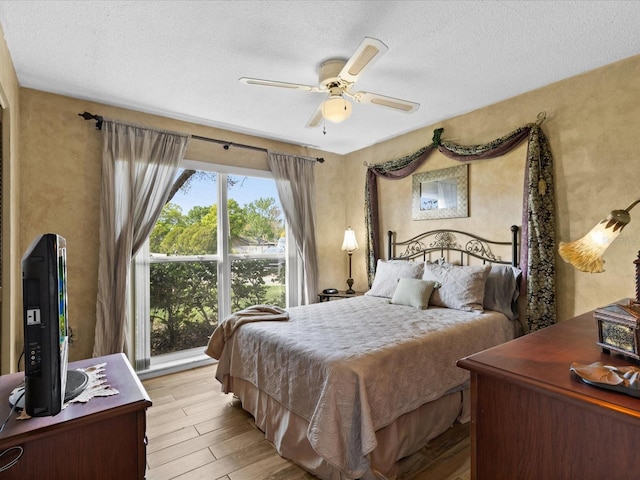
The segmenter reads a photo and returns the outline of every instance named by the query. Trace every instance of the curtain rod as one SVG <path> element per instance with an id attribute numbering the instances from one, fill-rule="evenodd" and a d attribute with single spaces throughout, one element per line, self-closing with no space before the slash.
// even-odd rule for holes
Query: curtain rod
<path id="1" fill-rule="evenodd" d="M 221 144 L 226 151 L 232 146 L 252 150 L 268 153 L 267 149 L 261 147 L 257 147 L 249 145 L 226 141 L 212 138 L 195 135 L 191 135 L 191 138 L 204 141 Z M 96 115 L 85 111 L 84 113 L 77 114 L 87 120 L 96 120 L 96 129 L 101 131 L 104 120 L 102 116 Z M 324 163 L 324 158 L 318 157 L 311 159 L 316 161 L 319 163 Z"/>

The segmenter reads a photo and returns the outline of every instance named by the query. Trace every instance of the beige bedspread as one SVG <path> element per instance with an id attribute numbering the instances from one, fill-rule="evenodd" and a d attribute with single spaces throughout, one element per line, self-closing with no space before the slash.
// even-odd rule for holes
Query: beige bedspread
<path id="1" fill-rule="evenodd" d="M 384 298 L 365 296 L 289 309 L 289 322 L 250 322 L 237 329 L 224 346 L 216 376 L 226 393 L 233 392 L 232 377 L 242 378 L 265 392 L 284 406 L 309 421 L 308 440 L 316 452 L 351 478 L 359 478 L 368 467 L 367 454 L 376 447 L 376 431 L 392 422 L 403 414 L 462 386 L 469 379 L 469 372 L 456 366 L 456 361 L 460 358 L 509 340 L 514 337 L 514 324 L 502 314 L 491 312 L 481 314 L 441 308 L 422 310 L 399 305 L 392 305 Z"/>

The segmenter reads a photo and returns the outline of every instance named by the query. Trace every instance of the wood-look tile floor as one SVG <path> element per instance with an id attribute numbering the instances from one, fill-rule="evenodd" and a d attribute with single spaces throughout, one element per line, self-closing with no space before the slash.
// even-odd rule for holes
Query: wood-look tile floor
<path id="1" fill-rule="evenodd" d="M 214 377 L 215 365 L 145 380 L 143 383 L 154 405 L 147 411 L 147 480 L 263 480 L 300 480 L 317 478 L 290 461 L 282 458 L 255 425 L 253 419 L 232 396 L 220 393 L 220 385 Z M 400 480 L 470 480 L 470 450 L 469 425 L 456 425 L 415 454 L 402 460 Z"/>

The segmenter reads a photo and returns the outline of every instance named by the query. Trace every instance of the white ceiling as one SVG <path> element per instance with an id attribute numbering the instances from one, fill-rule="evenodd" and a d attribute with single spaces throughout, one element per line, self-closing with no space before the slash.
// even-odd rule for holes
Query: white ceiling
<path id="1" fill-rule="evenodd" d="M 0 1 L 0 20 L 21 86 L 32 88 L 313 147 L 341 155 L 639 53 L 640 1 L 252 1 Z M 318 93 L 240 84 L 237 79 L 244 76 L 316 85 L 318 64 L 329 58 L 350 57 L 366 35 L 382 40 L 390 50 L 365 72 L 354 88 L 421 103 L 420 110 L 410 115 L 366 104 L 354 104 L 352 117 L 340 124 L 326 123 L 326 131 L 304 127 L 325 95 Z M 540 105 L 540 110 L 551 109 L 553 105 Z"/>

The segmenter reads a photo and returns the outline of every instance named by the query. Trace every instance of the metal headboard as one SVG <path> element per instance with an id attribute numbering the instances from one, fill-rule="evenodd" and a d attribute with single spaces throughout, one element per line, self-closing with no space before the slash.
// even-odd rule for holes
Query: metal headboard
<path id="1" fill-rule="evenodd" d="M 509 264 L 513 266 L 518 266 L 518 237 L 519 227 L 514 225 L 510 227 L 512 234 L 510 242 L 488 240 L 466 232 L 442 229 L 425 232 L 405 241 L 394 241 L 395 232 L 388 231 L 388 244 L 387 255 L 388 259 L 401 259 L 406 260 L 422 258 L 422 260 L 429 260 L 432 253 L 439 253 L 441 258 L 450 252 L 460 252 L 460 265 L 469 263 L 464 261 L 466 256 L 482 260 L 483 263 L 502 264 Z M 511 244 L 511 261 L 506 261 L 493 253 L 492 247 L 506 246 Z M 401 253 L 396 253 L 397 249 Z"/>

